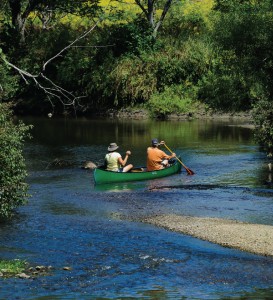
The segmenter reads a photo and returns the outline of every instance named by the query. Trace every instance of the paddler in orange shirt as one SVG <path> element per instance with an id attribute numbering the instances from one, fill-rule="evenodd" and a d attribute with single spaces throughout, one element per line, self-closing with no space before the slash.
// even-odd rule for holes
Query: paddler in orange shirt
<path id="1" fill-rule="evenodd" d="M 164 145 L 165 143 L 164 141 L 158 142 L 158 139 L 154 138 L 156 139 L 152 139 L 151 143 L 151 147 L 147 147 L 147 171 L 151 171 L 158 170 L 162 169 L 168 166 L 168 160 L 177 156 L 175 153 L 170 154 L 172 155 L 168 155 L 163 151 L 158 148 L 160 145 Z"/>

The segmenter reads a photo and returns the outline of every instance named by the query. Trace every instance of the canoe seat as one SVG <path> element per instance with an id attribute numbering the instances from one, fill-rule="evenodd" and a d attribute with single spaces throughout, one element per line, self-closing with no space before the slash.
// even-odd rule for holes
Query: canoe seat
<path id="1" fill-rule="evenodd" d="M 146 171 L 146 168 L 141 167 L 139 168 L 134 168 L 130 170 L 131 173 L 135 173 L 142 172 Z"/>

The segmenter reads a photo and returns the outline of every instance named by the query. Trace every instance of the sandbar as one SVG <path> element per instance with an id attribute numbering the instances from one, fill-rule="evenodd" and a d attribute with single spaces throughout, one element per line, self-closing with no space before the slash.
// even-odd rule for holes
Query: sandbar
<path id="1" fill-rule="evenodd" d="M 208 218 L 185 216 L 171 214 L 169 215 L 159 215 L 147 217 L 141 220 L 143 222 L 155 225 L 176 232 L 188 235 L 220 245 L 225 247 L 237 249 L 255 254 L 267 256 L 273 256 L 273 226 L 269 225 L 247 223 L 234 220 L 214 218 Z"/>

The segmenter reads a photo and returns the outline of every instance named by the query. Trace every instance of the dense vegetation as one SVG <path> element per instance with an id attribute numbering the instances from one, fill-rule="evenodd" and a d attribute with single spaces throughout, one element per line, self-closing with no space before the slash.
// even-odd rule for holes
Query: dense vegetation
<path id="1" fill-rule="evenodd" d="M 29 127 L 20 122 L 15 124 L 12 118 L 11 111 L 9 105 L 7 104 L 0 103 L 0 219 L 2 220 L 8 218 L 12 215 L 15 208 L 24 203 L 27 196 L 27 185 L 24 181 L 27 174 L 24 159 L 22 154 L 25 137 L 26 139 Z"/>
<path id="2" fill-rule="evenodd" d="M 90 1 L 86 0 L 1 0 L 0 7 L 0 102 L 14 102 L 16 113 L 48 114 L 73 113 L 81 114 L 92 113 L 114 107 L 146 107 L 155 117 L 163 117 L 173 112 L 194 113 L 195 108 L 201 105 L 222 111 L 252 111 L 255 124 L 257 141 L 270 153 L 273 145 L 272 103 L 273 91 L 273 5 L 271 0 L 186 0 L 175 2 L 171 0 L 154 1 L 140 0 L 117 1 L 97 0 Z M 24 135 L 24 127 L 17 135 L 11 143 L 21 142 Z M 15 204 L 25 192 L 23 187 L 14 198 Z M 3 136 L 3 130 L 0 126 L 0 132 Z"/>

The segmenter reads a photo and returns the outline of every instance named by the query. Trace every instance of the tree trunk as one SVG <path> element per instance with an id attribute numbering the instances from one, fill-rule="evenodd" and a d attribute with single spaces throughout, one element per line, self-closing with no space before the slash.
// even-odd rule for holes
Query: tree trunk
<path id="1" fill-rule="evenodd" d="M 158 30 L 162 24 L 164 20 L 166 15 L 170 8 L 172 3 L 172 0 L 167 0 L 164 6 L 164 9 L 163 10 L 160 18 L 156 25 L 152 28 L 154 28 L 153 31 L 153 37 L 155 38 L 157 34 Z"/>
<path id="2" fill-rule="evenodd" d="M 148 0 L 148 4 L 147 17 L 148 21 L 153 29 L 154 27 L 154 0 Z"/>
<path id="3" fill-rule="evenodd" d="M 145 1 L 144 2 L 140 0 L 135 0 L 136 4 L 138 5 L 145 15 L 147 20 L 153 31 L 152 35 L 155 38 L 159 29 L 164 21 L 165 17 L 169 10 L 171 6 L 173 0 L 166 0 L 166 2 L 163 9 L 159 20 L 156 23 L 156 16 L 155 18 L 158 2 L 158 0 L 147 0 L 146 5 L 147 3 L 147 9 L 144 5 Z"/>
<path id="4" fill-rule="evenodd" d="M 12 20 L 12 24 L 14 27 L 19 37 L 19 41 L 21 45 L 22 44 L 25 42 L 25 29 L 26 17 L 23 17 L 22 14 L 21 10 L 22 6 L 21 4 L 21 0 L 9 0 L 9 4 L 11 9 Z"/>

